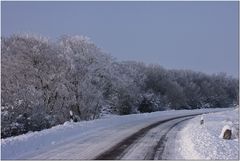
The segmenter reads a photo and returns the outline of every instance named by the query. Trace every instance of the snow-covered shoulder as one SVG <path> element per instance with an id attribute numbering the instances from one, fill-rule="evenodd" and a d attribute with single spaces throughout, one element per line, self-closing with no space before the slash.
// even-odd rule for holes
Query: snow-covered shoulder
<path id="1" fill-rule="evenodd" d="M 239 132 L 237 135 L 239 124 L 239 108 L 230 111 L 226 111 L 217 113 L 211 113 L 196 117 L 187 122 L 183 129 L 180 132 L 177 137 L 179 138 L 175 146 L 179 146 L 178 151 L 180 153 L 181 159 L 221 159 L 225 160 L 230 159 L 238 159 L 239 147 Z M 227 129 L 232 130 L 232 134 L 231 139 L 223 139 L 223 131 Z M 204 122 L 200 123 L 202 119 Z"/>

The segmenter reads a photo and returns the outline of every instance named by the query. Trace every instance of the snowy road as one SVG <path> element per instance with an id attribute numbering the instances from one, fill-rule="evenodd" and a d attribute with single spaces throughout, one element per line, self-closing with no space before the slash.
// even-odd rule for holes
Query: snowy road
<path id="1" fill-rule="evenodd" d="M 115 139 L 118 139 L 118 137 L 114 137 L 110 138 L 105 136 L 113 135 L 118 136 L 121 134 L 122 136 L 126 136 L 125 127 L 122 134 L 120 131 L 116 131 L 118 134 L 115 133 L 115 131 L 106 130 L 103 131 L 104 135 L 95 134 L 88 138 L 84 140 L 78 141 L 77 140 L 72 143 L 67 144 L 53 150 L 31 157 L 31 159 L 66 159 L 70 158 L 79 159 L 94 159 L 101 160 L 126 159 L 130 160 L 134 159 L 145 159 L 149 160 L 156 159 L 165 159 L 161 157 L 163 152 L 167 133 L 175 126 L 183 121 L 194 117 L 192 116 L 182 116 L 159 121 L 152 124 L 137 131 L 121 141 L 112 147 L 111 148 L 110 142 L 114 142 Z M 99 142 L 99 137 L 103 139 L 104 142 Z M 97 155 L 97 151 L 102 152 Z M 108 146 L 103 145 L 107 142 Z M 97 144 L 92 144 L 95 142 Z"/>
<path id="2" fill-rule="evenodd" d="M 151 125 L 142 129 L 119 143 L 106 152 L 95 158 L 95 159 L 100 160 L 111 160 L 115 159 L 134 160 L 144 160 L 142 159 L 149 160 L 157 160 L 166 159 L 162 157 L 163 152 L 165 148 L 165 143 L 167 140 L 167 136 L 169 131 L 180 123 L 191 118 L 193 118 L 193 116 L 187 117 L 173 118 L 158 122 Z"/>
<path id="3" fill-rule="evenodd" d="M 207 112 L 213 112 L 226 110 L 228 109 L 203 109 L 199 110 L 189 110 L 169 111 L 157 112 L 145 114 L 138 114 L 123 116 L 118 116 L 102 119 L 77 123 L 69 123 L 45 130 L 15 137 L 3 139 L 1 145 L 2 151 L 2 159 L 164 159 L 163 154 L 165 154 L 164 147 L 168 133 L 172 129 L 177 126 L 183 121 L 190 118 L 194 115 L 201 114 Z"/>

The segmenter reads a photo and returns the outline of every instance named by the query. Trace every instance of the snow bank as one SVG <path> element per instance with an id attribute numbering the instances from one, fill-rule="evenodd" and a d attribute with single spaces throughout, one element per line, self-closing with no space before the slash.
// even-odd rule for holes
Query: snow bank
<path id="1" fill-rule="evenodd" d="M 239 119 L 239 111 L 235 110 L 230 110 L 232 111 L 227 111 L 223 112 L 206 114 L 204 116 L 204 124 L 200 125 L 201 116 L 196 117 L 187 122 L 185 127 L 182 129 L 178 135 L 179 140 L 177 146 L 179 146 L 179 152 L 182 157 L 181 159 L 210 159 L 214 160 L 219 159 L 223 160 L 232 159 L 238 159 L 239 148 L 238 143 L 239 138 L 237 139 L 226 140 L 219 137 L 223 128 L 224 127 L 232 130 L 232 124 L 236 126 L 239 122 L 238 117 Z"/>
<path id="2" fill-rule="evenodd" d="M 127 130 L 133 133 L 136 128 L 141 128 L 153 123 L 157 121 L 167 119 L 172 117 L 188 115 L 195 114 L 200 114 L 205 112 L 209 112 L 226 110 L 228 109 L 201 109 L 197 110 L 191 110 L 165 111 L 149 113 L 128 115 L 124 116 L 112 116 L 107 118 L 89 121 L 84 121 L 75 123 L 73 122 L 67 122 L 62 125 L 60 125 L 38 132 L 32 132 L 18 136 L 4 139 L 1 139 L 1 159 L 14 159 L 23 158 L 33 153 L 35 154 L 49 149 L 53 149 L 66 143 L 73 142 L 77 140 L 84 142 L 84 139 L 89 138 L 91 139 L 91 136 L 98 134 L 104 137 L 104 131 L 111 131 L 113 136 L 115 131 L 115 133 L 119 133 L 119 131 Z M 112 137 L 111 135 L 107 137 Z"/>

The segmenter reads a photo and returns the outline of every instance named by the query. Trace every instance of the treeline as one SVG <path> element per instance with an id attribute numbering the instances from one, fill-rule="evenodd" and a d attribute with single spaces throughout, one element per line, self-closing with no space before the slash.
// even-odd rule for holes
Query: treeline
<path id="1" fill-rule="evenodd" d="M 64 122 L 70 120 L 69 110 L 73 112 L 75 121 L 96 119 L 103 113 L 107 111 L 111 113 L 122 115 L 141 112 L 148 112 L 172 109 L 189 109 L 219 107 L 228 107 L 238 102 L 238 80 L 234 78 L 226 76 L 225 74 L 207 75 L 203 73 L 186 70 L 168 70 L 158 65 L 146 65 L 142 63 L 131 61 L 121 62 L 117 61 L 109 55 L 105 53 L 87 38 L 80 36 L 63 36 L 55 42 L 50 41 L 46 38 L 32 35 L 13 35 L 12 37 L 1 37 L 1 127 L 2 137 L 7 137 L 22 134 L 27 132 L 40 130 L 64 123 Z"/>

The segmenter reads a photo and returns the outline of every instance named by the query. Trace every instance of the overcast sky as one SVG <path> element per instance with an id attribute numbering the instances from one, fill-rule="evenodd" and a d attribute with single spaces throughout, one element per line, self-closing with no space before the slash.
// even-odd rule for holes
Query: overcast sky
<path id="1" fill-rule="evenodd" d="M 215 73 L 224 72 L 237 78 L 238 71 L 238 2 L 201 2 L 2 2 L 1 19 L 2 17 L 2 36 L 8 36 L 14 33 L 35 33 L 55 39 L 64 34 L 76 35 L 84 35 L 90 37 L 92 41 L 119 60 L 135 60 L 150 63 L 159 64 L 166 68 L 175 69 L 188 69 L 210 73 Z"/>

